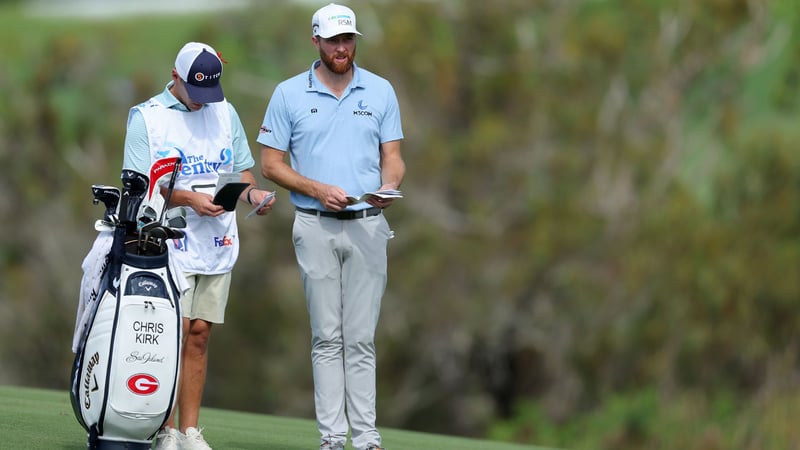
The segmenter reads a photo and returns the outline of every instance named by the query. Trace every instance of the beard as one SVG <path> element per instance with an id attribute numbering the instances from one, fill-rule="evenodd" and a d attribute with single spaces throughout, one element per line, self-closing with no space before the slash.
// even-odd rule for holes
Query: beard
<path id="1" fill-rule="evenodd" d="M 332 72 L 339 75 L 345 74 L 352 68 L 355 55 L 355 48 L 351 54 L 346 53 L 343 55 L 347 57 L 346 62 L 340 63 L 335 62 L 334 58 L 337 56 L 342 56 L 342 54 L 336 53 L 331 55 L 325 54 L 320 48 L 320 58 L 324 65 Z"/>

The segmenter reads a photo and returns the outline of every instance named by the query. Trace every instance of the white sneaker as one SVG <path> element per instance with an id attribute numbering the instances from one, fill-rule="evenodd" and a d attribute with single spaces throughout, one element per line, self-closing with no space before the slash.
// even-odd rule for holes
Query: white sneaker
<path id="1" fill-rule="evenodd" d="M 202 430 L 192 427 L 187 428 L 182 440 L 181 441 L 181 449 L 184 450 L 213 450 L 204 439 L 201 433 Z"/>
<path id="2" fill-rule="evenodd" d="M 344 450 L 345 446 L 344 442 L 337 441 L 335 442 L 331 440 L 323 439 L 320 445 L 320 450 Z"/>
<path id="3" fill-rule="evenodd" d="M 179 450 L 180 447 L 179 443 L 183 436 L 177 429 L 166 427 L 159 431 L 156 437 L 156 443 L 155 450 Z"/>

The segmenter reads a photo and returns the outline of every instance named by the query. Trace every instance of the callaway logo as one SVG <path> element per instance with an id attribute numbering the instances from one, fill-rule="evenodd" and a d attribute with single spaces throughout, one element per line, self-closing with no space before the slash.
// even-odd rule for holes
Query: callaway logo
<path id="1" fill-rule="evenodd" d="M 143 289 L 149 292 L 154 289 L 155 289 L 161 286 L 160 285 L 146 279 L 140 281 L 139 280 L 138 287 Z"/>
<path id="2" fill-rule="evenodd" d="M 91 406 L 91 400 L 90 393 L 98 390 L 99 388 L 96 377 L 93 373 L 94 368 L 100 363 L 100 356 L 98 352 L 95 352 L 88 361 L 86 368 L 85 376 L 83 384 L 84 392 L 84 405 L 85 409 L 89 409 Z M 94 386 L 91 385 L 92 379 L 94 382 Z"/>

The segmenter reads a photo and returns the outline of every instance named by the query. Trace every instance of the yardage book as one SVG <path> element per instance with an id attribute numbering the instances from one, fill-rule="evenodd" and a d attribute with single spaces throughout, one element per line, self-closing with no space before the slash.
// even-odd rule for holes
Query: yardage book
<path id="1" fill-rule="evenodd" d="M 359 196 L 347 195 L 348 204 L 352 205 L 363 202 L 373 197 L 377 197 L 385 199 L 391 198 L 392 199 L 399 198 L 403 198 L 403 195 L 401 191 L 392 189 L 386 189 L 388 190 L 383 190 L 365 193 Z"/>
<path id="2" fill-rule="evenodd" d="M 235 209 L 239 196 L 245 188 L 249 187 L 249 183 L 241 182 L 241 173 L 220 173 L 213 200 L 213 204 L 221 205 L 227 211 L 232 211 Z"/>
<path id="3" fill-rule="evenodd" d="M 250 213 L 249 212 L 245 218 L 246 219 L 248 219 L 258 213 L 256 212 L 270 201 L 268 200 L 270 200 L 275 197 L 276 193 L 277 192 L 273 191 L 266 196 L 264 198 L 259 204 L 254 207 Z"/>

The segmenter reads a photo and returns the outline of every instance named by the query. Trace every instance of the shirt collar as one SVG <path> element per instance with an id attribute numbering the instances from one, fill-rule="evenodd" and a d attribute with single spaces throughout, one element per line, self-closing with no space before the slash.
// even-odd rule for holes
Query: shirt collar
<path id="1" fill-rule="evenodd" d="M 168 108 L 175 109 L 186 112 L 191 111 L 182 103 L 171 93 L 170 88 L 174 85 L 174 81 L 169 81 L 166 85 L 164 90 L 162 94 L 162 104 Z"/>
<path id="2" fill-rule="evenodd" d="M 320 65 L 322 61 L 318 59 L 312 63 L 308 73 L 308 77 L 307 92 L 319 92 L 323 90 L 319 87 L 321 83 L 317 77 L 314 69 Z M 360 70 L 354 61 L 353 63 L 353 78 L 348 86 L 350 90 L 363 87 L 360 78 Z"/>

